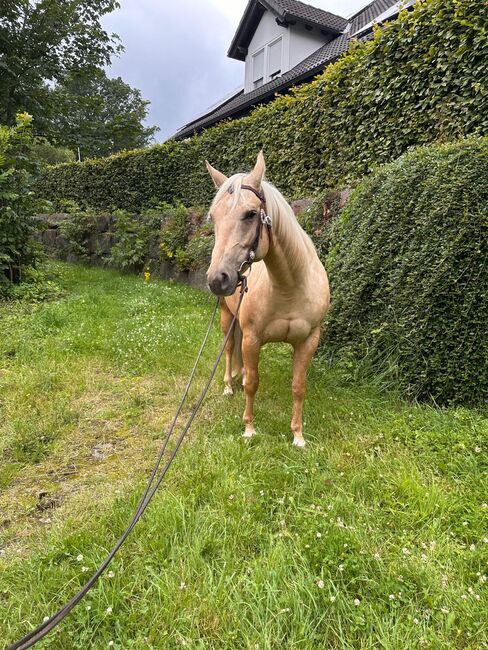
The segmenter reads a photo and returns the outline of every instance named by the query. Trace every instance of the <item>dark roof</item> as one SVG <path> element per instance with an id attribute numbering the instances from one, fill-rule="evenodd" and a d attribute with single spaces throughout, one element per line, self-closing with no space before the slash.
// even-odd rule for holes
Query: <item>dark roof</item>
<path id="1" fill-rule="evenodd" d="M 277 93 L 285 92 L 291 87 L 312 78 L 318 74 L 329 64 L 336 60 L 348 49 L 351 36 L 359 32 L 364 27 L 364 33 L 359 34 L 359 40 L 367 40 L 371 35 L 371 28 L 367 27 L 370 22 L 394 5 L 399 0 L 374 0 L 350 18 L 350 22 L 345 21 L 349 27 L 346 34 L 342 34 L 333 40 L 319 48 L 296 66 L 279 77 L 248 93 L 241 92 L 210 110 L 206 114 L 195 119 L 180 129 L 174 137 L 178 138 L 185 138 L 228 118 L 241 116 L 248 113 L 251 107 L 271 101 Z M 308 6 L 296 0 L 279 0 L 280 5 L 287 6 L 295 5 Z M 255 0 L 250 0 L 248 7 L 253 4 L 260 4 Z M 318 12 L 323 11 L 312 7 L 308 8 Z M 277 5 L 278 0 L 273 0 Z"/>
<path id="2" fill-rule="evenodd" d="M 269 4 L 276 5 L 282 12 L 283 20 L 297 20 L 324 27 L 340 33 L 347 27 L 348 20 L 340 16 L 297 0 L 268 0 Z"/>
<path id="3" fill-rule="evenodd" d="M 354 34 L 361 30 L 361 28 L 367 25 L 377 17 L 399 1 L 397 0 L 374 0 L 372 2 L 352 16 L 350 20 L 351 27 L 350 30 L 350 34 Z"/>
<path id="4" fill-rule="evenodd" d="M 332 35 L 338 35 L 344 31 L 348 24 L 347 20 L 339 16 L 296 0 L 249 0 L 248 4 L 234 36 L 228 52 L 228 57 L 240 60 L 244 60 L 247 52 L 247 48 L 265 11 L 268 10 L 275 14 L 282 23 L 300 22 L 315 26 L 328 32 Z"/>

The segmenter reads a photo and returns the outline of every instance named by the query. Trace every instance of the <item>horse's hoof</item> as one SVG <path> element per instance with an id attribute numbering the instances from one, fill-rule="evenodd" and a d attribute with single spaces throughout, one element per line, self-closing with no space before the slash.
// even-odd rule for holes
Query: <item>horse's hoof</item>
<path id="1" fill-rule="evenodd" d="M 228 386 L 225 386 L 224 388 L 223 395 L 225 396 L 229 395 L 233 395 L 233 391 L 232 387 Z"/>
<path id="2" fill-rule="evenodd" d="M 300 448 L 304 448 L 306 445 L 306 443 L 304 439 L 295 438 L 293 441 L 293 446 Z"/>
<path id="3" fill-rule="evenodd" d="M 245 439 L 249 439 L 253 437 L 255 433 L 256 432 L 250 431 L 245 431 L 242 435 L 243 438 Z"/>

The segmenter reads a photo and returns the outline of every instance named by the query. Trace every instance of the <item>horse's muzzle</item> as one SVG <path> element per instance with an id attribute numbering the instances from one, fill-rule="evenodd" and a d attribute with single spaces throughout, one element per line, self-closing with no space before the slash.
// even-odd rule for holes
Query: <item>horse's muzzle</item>
<path id="1" fill-rule="evenodd" d="M 223 271 L 219 271 L 215 273 L 207 273 L 208 284 L 211 291 L 215 294 L 221 296 L 229 296 L 233 294 L 237 288 L 238 280 L 237 272 L 229 273 Z"/>

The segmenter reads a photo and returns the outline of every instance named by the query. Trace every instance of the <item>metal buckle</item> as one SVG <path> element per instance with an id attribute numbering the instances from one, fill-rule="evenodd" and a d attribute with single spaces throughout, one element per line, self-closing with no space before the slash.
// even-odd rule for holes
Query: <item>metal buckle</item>
<path id="1" fill-rule="evenodd" d="M 246 272 L 251 270 L 252 263 L 256 254 L 252 251 L 250 251 L 249 257 L 247 260 L 243 261 L 238 270 L 238 278 L 241 279 L 245 277 Z"/>
<path id="2" fill-rule="evenodd" d="M 263 208 L 262 210 L 261 208 L 261 222 L 262 224 L 267 226 L 270 227 L 272 226 L 272 222 L 270 217 L 266 213 Z"/>

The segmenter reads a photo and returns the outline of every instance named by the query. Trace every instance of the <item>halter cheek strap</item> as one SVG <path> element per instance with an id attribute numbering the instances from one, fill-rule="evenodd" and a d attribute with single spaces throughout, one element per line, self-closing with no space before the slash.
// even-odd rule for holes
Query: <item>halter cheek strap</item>
<path id="1" fill-rule="evenodd" d="M 248 190 L 254 193 L 261 202 L 260 209 L 260 216 L 255 237 L 250 247 L 248 259 L 243 262 L 238 272 L 240 278 L 242 277 L 242 273 L 247 270 L 246 266 L 249 268 L 254 260 L 262 233 L 263 226 L 267 227 L 269 242 L 270 247 L 273 243 L 272 230 L 272 222 L 266 210 L 266 201 L 264 193 L 260 192 L 250 185 L 245 185 L 241 185 L 241 189 Z"/>

